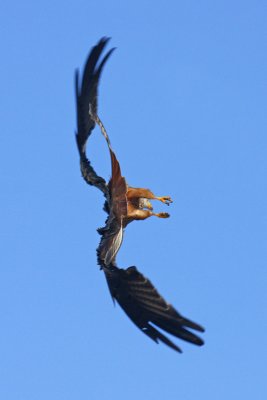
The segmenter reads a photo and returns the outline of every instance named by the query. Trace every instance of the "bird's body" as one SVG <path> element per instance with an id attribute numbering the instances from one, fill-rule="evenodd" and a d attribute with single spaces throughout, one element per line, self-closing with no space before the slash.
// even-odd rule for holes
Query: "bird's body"
<path id="1" fill-rule="evenodd" d="M 133 322 L 146 334 L 156 342 L 160 340 L 172 348 L 180 352 L 180 348 L 173 343 L 154 327 L 156 326 L 177 337 L 198 345 L 202 345 L 204 341 L 186 328 L 194 329 L 203 332 L 204 330 L 201 326 L 183 317 L 168 303 L 161 297 L 149 280 L 144 277 L 134 266 L 123 270 L 116 265 L 116 256 L 122 243 L 124 230 L 128 224 L 135 220 L 143 220 L 152 216 L 156 216 L 160 218 L 166 218 L 170 215 L 164 212 L 154 213 L 150 200 L 158 200 L 168 205 L 173 201 L 169 196 L 156 197 L 151 190 L 143 188 L 134 188 L 128 185 L 121 173 L 121 169 L 115 154 L 112 149 L 108 135 L 102 123 L 97 114 L 98 86 L 102 69 L 107 60 L 114 49 L 110 50 L 98 65 L 101 54 L 109 39 L 103 37 L 96 46 L 92 48 L 85 65 L 82 79 L 80 84 L 77 71 L 76 75 L 77 122 L 78 128 L 76 137 L 80 158 L 81 173 L 87 183 L 96 187 L 102 191 L 106 199 L 104 209 L 108 215 L 105 226 L 98 229 L 101 239 L 97 251 L 98 264 L 105 274 L 112 297 L 118 302 Z M 111 160 L 111 178 L 108 183 L 96 173 L 86 155 L 86 143 L 96 123 L 98 124 L 107 142 Z"/>

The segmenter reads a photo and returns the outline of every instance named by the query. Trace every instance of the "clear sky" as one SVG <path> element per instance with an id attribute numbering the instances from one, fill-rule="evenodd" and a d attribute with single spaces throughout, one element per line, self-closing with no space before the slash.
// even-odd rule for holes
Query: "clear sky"
<path id="1" fill-rule="evenodd" d="M 0 121 L 1 170 L 0 335 L 0 398 L 4 400 L 152 399 L 259 400 L 267 398 L 267 288 L 267 240 L 266 174 L 267 170 L 266 99 L 266 1 L 140 1 L 13 1 L 2 0 L 0 7 L 1 74 Z M 162 344 L 156 345 L 134 326 L 118 306 L 113 306 L 103 274 L 97 267 L 95 250 L 100 240 L 95 228 L 103 225 L 105 219 L 102 194 L 85 184 L 80 175 L 78 156 L 74 136 L 76 121 L 74 95 L 74 68 L 82 67 L 89 50 L 103 36 L 112 36 L 111 46 L 118 47 L 105 67 L 100 86 L 99 114 L 105 124 L 124 174 L 131 185 L 148 187 L 160 195 L 171 195 L 174 201 L 170 208 L 155 203 L 156 210 L 171 212 L 170 220 L 153 219 L 129 225 L 118 259 L 120 267 L 135 265 L 181 313 L 206 327 L 204 347 L 198 348 L 173 338 L 184 351 L 181 356 Z M 90 142 L 88 151 L 96 170 L 108 180 L 110 173 L 109 155 L 103 138 L 97 129 Z"/>

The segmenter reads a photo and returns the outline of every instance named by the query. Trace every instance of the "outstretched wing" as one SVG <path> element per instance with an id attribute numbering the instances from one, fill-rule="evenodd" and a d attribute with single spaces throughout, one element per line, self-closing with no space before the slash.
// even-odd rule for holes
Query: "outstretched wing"
<path id="1" fill-rule="evenodd" d="M 80 157 L 80 164 L 82 175 L 86 182 L 91 185 L 98 187 L 103 192 L 106 197 L 108 196 L 108 189 L 105 180 L 96 173 L 86 155 L 86 143 L 91 133 L 95 126 L 95 122 L 91 117 L 89 113 L 89 105 L 91 105 L 92 110 L 96 115 L 97 111 L 97 107 L 98 87 L 101 74 L 104 66 L 114 49 L 109 50 L 100 63 L 99 62 L 100 57 L 109 39 L 104 37 L 99 41 L 97 45 L 93 47 L 86 61 L 81 82 L 79 78 L 79 72 L 76 70 L 75 79 L 77 114 L 77 128 L 76 139 Z"/>
<path id="2" fill-rule="evenodd" d="M 105 270 L 105 274 L 112 297 L 117 301 L 131 320 L 147 335 L 157 343 L 160 341 L 177 351 L 181 353 L 181 349 L 177 346 L 168 338 L 155 328 L 155 326 L 176 337 L 199 346 L 204 344 L 203 340 L 187 328 L 199 331 L 204 333 L 204 328 L 184 317 L 175 310 L 173 306 L 167 303 L 157 291 L 151 282 L 147 279 L 134 267 L 130 267 L 125 270 L 114 267 L 109 270 Z"/>

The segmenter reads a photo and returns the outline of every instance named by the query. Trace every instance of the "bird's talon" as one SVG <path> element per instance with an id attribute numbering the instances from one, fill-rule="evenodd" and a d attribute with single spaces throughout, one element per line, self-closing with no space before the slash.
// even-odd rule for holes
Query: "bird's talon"
<path id="1" fill-rule="evenodd" d="M 156 214 L 159 218 L 169 218 L 170 216 L 171 215 L 165 212 L 160 212 L 162 213 Z"/>

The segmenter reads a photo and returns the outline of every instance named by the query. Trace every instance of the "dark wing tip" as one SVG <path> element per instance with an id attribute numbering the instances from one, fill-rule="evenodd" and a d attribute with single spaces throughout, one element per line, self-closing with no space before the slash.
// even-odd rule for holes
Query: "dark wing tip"
<path id="1" fill-rule="evenodd" d="M 203 345 L 204 341 L 189 329 L 194 329 L 202 332 L 204 329 L 199 325 L 185 318 L 174 309 L 174 307 L 167 303 L 157 291 L 150 281 L 143 276 L 135 267 L 131 267 L 125 270 L 114 267 L 109 270 L 105 270 L 105 274 L 107 279 L 108 285 L 113 298 L 117 301 L 134 324 L 138 326 L 144 333 L 157 343 L 160 341 L 177 351 L 181 353 L 181 349 L 177 346 L 168 338 L 155 328 L 156 327 L 180 339 L 199 346 Z"/>
<path id="2" fill-rule="evenodd" d="M 101 73 L 106 62 L 114 49 L 109 50 L 106 55 L 102 58 L 103 51 L 110 38 L 105 36 L 100 39 L 96 45 L 92 47 L 87 57 L 82 73 L 81 74 L 77 68 L 75 72 L 75 87 L 76 101 L 77 119 L 76 142 L 80 156 L 82 175 L 86 182 L 91 185 L 98 187 L 107 197 L 108 189 L 103 178 L 99 177 L 91 166 L 86 156 L 86 144 L 95 126 L 95 122 L 91 117 L 89 113 L 89 104 L 92 105 L 94 113 L 97 114 L 98 98 L 98 89 Z"/>
<path id="3" fill-rule="evenodd" d="M 111 38 L 112 37 L 106 36 L 104 36 L 100 38 L 98 43 L 97 43 L 96 47 L 100 44 L 102 43 L 107 44 L 109 40 L 110 42 Z"/>
<path id="4" fill-rule="evenodd" d="M 75 70 L 74 77 L 75 85 L 75 89 L 76 99 L 78 98 L 79 92 L 79 70 L 77 67 Z"/>
<path id="5" fill-rule="evenodd" d="M 148 325 L 148 326 L 144 328 L 141 329 L 142 331 L 154 341 L 158 344 L 159 344 L 159 340 L 160 341 L 168 346 L 174 350 L 180 353 L 182 353 L 182 352 L 181 348 L 174 344 L 170 339 L 165 336 L 160 332 L 149 324 Z"/>

